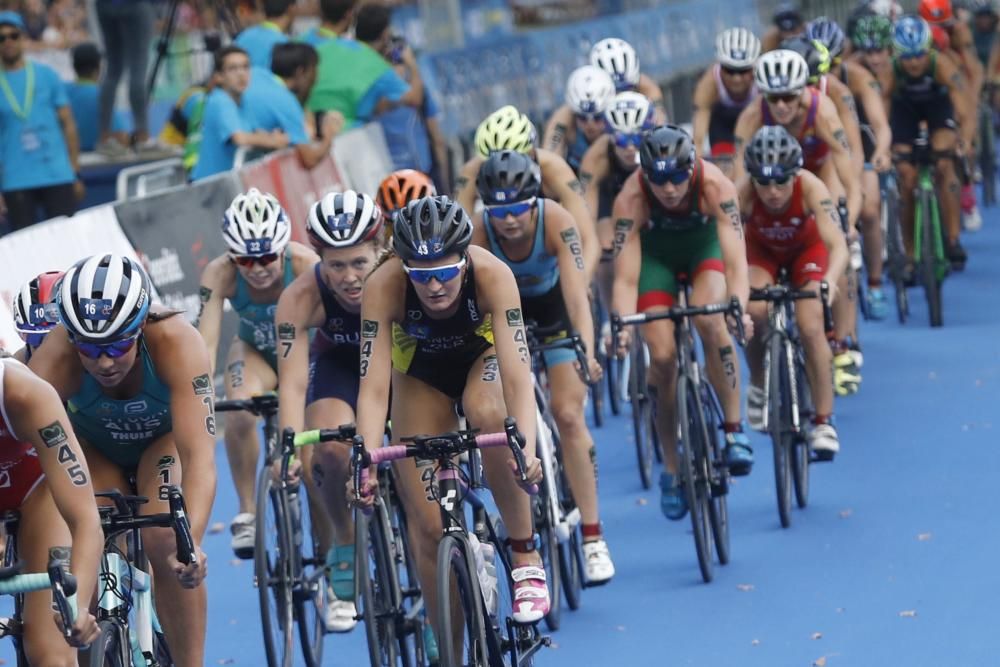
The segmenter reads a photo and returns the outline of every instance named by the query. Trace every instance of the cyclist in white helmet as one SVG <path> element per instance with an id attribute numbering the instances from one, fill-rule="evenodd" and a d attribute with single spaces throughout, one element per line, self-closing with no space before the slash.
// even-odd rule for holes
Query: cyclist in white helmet
<path id="1" fill-rule="evenodd" d="M 63 275 L 63 271 L 50 271 L 38 275 L 27 282 L 16 293 L 12 305 L 15 328 L 25 345 L 12 356 L 23 363 L 27 363 L 37 347 L 41 345 L 45 337 L 58 323 L 58 310 L 55 302 L 58 285 Z"/>
<path id="2" fill-rule="evenodd" d="M 306 429 L 331 428 L 354 422 L 359 385 L 360 315 L 363 284 L 382 250 L 383 217 L 372 197 L 349 190 L 329 193 L 310 208 L 306 224 L 309 239 L 321 260 L 293 281 L 280 295 L 275 316 L 278 343 L 279 419 L 281 428 Z M 344 493 L 349 473 L 350 447 L 339 441 L 301 449 L 300 455 L 309 493 L 332 520 L 332 533 L 316 536 L 326 554 L 333 595 L 327 611 L 327 629 L 337 632 L 348 631 L 356 625 L 354 573 L 354 521 Z M 317 333 L 310 343 L 312 329 Z"/>
<path id="3" fill-rule="evenodd" d="M 480 125 L 475 135 L 476 153 L 462 167 L 453 189 L 455 201 L 466 211 L 475 211 L 478 194 L 475 184 L 481 165 L 492 152 L 504 150 L 514 150 L 526 154 L 540 166 L 543 190 L 548 197 L 557 201 L 570 212 L 579 227 L 588 282 L 592 277 L 599 261 L 600 253 L 593 215 L 583 198 L 583 189 L 574 171 L 562 157 L 551 151 L 536 147 L 537 135 L 533 124 L 528 117 L 512 106 L 507 105 L 490 114 Z"/>
<path id="4" fill-rule="evenodd" d="M 635 91 L 647 97 L 653 105 L 656 123 L 666 122 L 666 112 L 663 103 L 662 91 L 657 83 L 647 75 L 641 74 L 639 58 L 631 44 L 619 38 L 605 38 L 594 44 L 590 52 L 590 65 L 601 68 L 611 76 L 618 92 L 627 91 Z"/>
<path id="5" fill-rule="evenodd" d="M 722 31 L 716 38 L 716 63 L 703 74 L 696 86 L 694 94 L 693 138 L 696 151 L 700 154 L 705 154 L 706 137 L 709 144 L 709 154 L 727 177 L 732 177 L 733 142 L 736 122 L 740 113 L 756 96 L 758 91 L 753 79 L 753 67 L 761 51 L 760 40 L 750 31 L 739 26 Z"/>
<path id="6" fill-rule="evenodd" d="M 202 274 L 199 292 L 200 308 L 196 324 L 206 343 L 214 373 L 225 299 L 240 318 L 238 335 L 230 344 L 225 364 L 225 394 L 228 399 L 246 399 L 277 388 L 277 367 L 274 313 L 279 295 L 299 274 L 307 272 L 319 259 L 307 246 L 291 241 L 291 224 L 276 197 L 253 188 L 235 198 L 223 216 L 222 233 L 229 251 L 209 262 Z M 230 469 L 239 500 L 239 512 L 232 522 L 232 547 L 238 558 L 253 558 L 255 497 L 254 489 L 259 450 L 256 417 L 246 412 L 231 412 L 226 417 L 225 440 Z"/>
<path id="7" fill-rule="evenodd" d="M 574 171 L 578 173 L 581 159 L 589 146 L 606 131 L 604 112 L 616 91 L 614 83 L 610 75 L 601 68 L 588 65 L 574 70 L 567 82 L 565 104 L 557 109 L 550 117 L 546 126 L 543 142 L 545 148 L 565 158 Z"/>
<path id="8" fill-rule="evenodd" d="M 206 573 L 206 558 L 200 547 L 208 524 L 216 489 L 214 391 L 208 352 L 196 329 L 176 312 L 151 303 L 151 279 L 136 260 L 113 254 L 100 254 L 80 260 L 67 271 L 60 284 L 57 302 L 61 324 L 52 330 L 30 360 L 29 368 L 53 387 L 67 407 L 70 422 L 79 441 L 95 489 L 130 490 L 129 476 L 134 477 L 134 491 L 150 500 L 142 508 L 142 514 L 168 512 L 167 491 L 174 485 L 182 488 L 195 547 L 195 559 L 185 566 L 178 561 L 175 535 L 168 527 L 143 530 L 144 545 L 152 570 L 157 610 L 173 659 L 177 667 L 200 667 L 206 664 L 204 649 L 208 592 L 200 584 Z M 51 448 L 68 438 L 65 434 L 49 433 Z"/>

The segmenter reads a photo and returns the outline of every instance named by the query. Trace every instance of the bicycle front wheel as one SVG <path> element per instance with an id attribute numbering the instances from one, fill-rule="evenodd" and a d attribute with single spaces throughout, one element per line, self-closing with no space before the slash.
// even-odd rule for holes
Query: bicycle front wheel
<path id="1" fill-rule="evenodd" d="M 260 470 L 257 487 L 256 528 L 254 561 L 265 652 L 269 667 L 291 667 L 293 658 L 294 626 L 294 607 L 292 593 L 292 576 L 289 556 L 291 549 L 287 515 L 281 492 L 273 483 L 270 467 L 266 466 Z"/>
<path id="2" fill-rule="evenodd" d="M 654 453 L 654 446 L 651 429 L 652 425 L 650 392 L 647 383 L 647 366 L 645 345 L 637 335 L 632 348 L 629 378 L 629 395 L 631 406 L 633 429 L 641 483 L 644 489 L 649 489 L 652 484 Z"/>
<path id="3" fill-rule="evenodd" d="M 809 479 L 810 451 L 805 426 L 806 420 L 814 415 L 814 408 L 804 360 L 801 350 L 797 350 L 795 365 L 796 373 L 796 392 L 800 425 L 792 452 L 792 462 L 794 489 L 797 506 L 801 509 L 807 507 L 809 494 Z"/>
<path id="4" fill-rule="evenodd" d="M 390 549 L 391 537 L 385 505 L 380 502 L 375 505 L 371 516 L 367 517 L 360 511 L 355 512 L 355 527 L 356 553 L 361 554 L 362 575 L 359 579 L 360 587 L 361 614 L 363 618 L 371 666 L 385 667 L 398 665 L 401 657 L 397 644 L 396 627 L 396 616 L 401 606 L 401 598 L 397 576 Z M 404 652 L 404 664 L 409 665 L 408 657 Z"/>
<path id="5" fill-rule="evenodd" d="M 552 516 L 549 494 L 555 493 L 554 485 L 543 481 L 544 491 L 532 500 L 536 530 L 538 534 L 540 546 L 539 554 L 542 558 L 543 563 L 550 589 L 550 611 L 545 617 L 546 625 L 550 631 L 554 632 L 558 630 L 561 624 L 561 594 L 562 578 L 558 536 L 556 532 L 556 518 Z"/>
<path id="6" fill-rule="evenodd" d="M 128 653 L 130 649 L 126 637 L 126 630 L 118 619 L 104 619 L 99 622 L 99 636 L 91 645 L 89 652 L 89 667 L 127 667 L 131 662 Z"/>
<path id="7" fill-rule="evenodd" d="M 934 192 L 921 189 L 920 194 L 920 203 L 922 210 L 921 219 L 921 242 L 920 273 L 928 304 L 930 327 L 939 327 L 943 325 L 941 290 L 941 283 L 939 266 L 943 261 L 938 255 L 938 249 L 941 244 L 940 233 L 940 222 Z"/>
<path id="8" fill-rule="evenodd" d="M 582 555 L 582 531 L 578 520 L 575 525 L 570 525 L 568 539 L 557 544 L 562 582 L 562 591 L 568 607 L 572 610 L 577 610 L 581 602 L 581 595 L 584 582 Z M 557 485 L 563 517 L 567 517 L 573 513 L 579 513 L 563 468 L 560 462 Z M 553 592 L 551 599 L 553 605 L 558 603 L 558 599 Z"/>
<path id="9" fill-rule="evenodd" d="M 720 429 L 718 403 L 711 386 L 703 381 L 700 385 L 701 405 L 700 413 L 701 417 L 700 425 L 706 447 L 709 494 L 708 508 L 716 554 L 720 564 L 726 565 L 730 559 L 730 544 L 727 500 L 729 484 L 729 470 L 725 462 L 719 436 Z"/>
<path id="10" fill-rule="evenodd" d="M 677 391 L 678 419 L 681 426 L 681 462 L 683 483 L 692 525 L 699 567 L 704 582 L 708 583 L 712 581 L 713 573 L 711 530 L 708 505 L 710 501 L 710 491 L 706 491 L 706 485 L 698 465 L 704 463 L 704 450 L 705 444 L 702 440 L 702 420 L 699 414 L 701 410 L 695 387 L 690 379 L 682 377 L 679 381 Z"/>
<path id="11" fill-rule="evenodd" d="M 445 535 L 438 545 L 437 574 L 438 600 L 437 621 L 439 658 L 441 667 L 489 667 L 480 591 L 468 544 L 454 535 Z M 461 618 L 461 627 L 453 627 L 453 618 Z"/>
<path id="12" fill-rule="evenodd" d="M 315 534 L 311 534 L 311 557 L 301 559 L 301 565 L 293 596 L 295 618 L 304 659 L 307 667 L 321 667 L 325 632 L 325 614 L 328 602 L 328 587 L 326 579 L 325 554 L 320 553 Z M 288 497 L 288 503 L 302 503 L 308 499 L 303 492 Z M 301 535 L 307 531 L 300 517 L 298 526 L 292 526 L 292 530 Z M 305 517 L 304 508 L 300 505 L 295 512 L 291 512 L 292 516 Z M 311 503 L 305 502 L 306 506 L 311 507 Z"/>
<path id="13" fill-rule="evenodd" d="M 777 502 L 780 522 L 783 528 L 787 528 L 791 522 L 791 497 L 792 475 L 790 456 L 790 450 L 792 446 L 791 419 L 788 388 L 788 369 L 785 351 L 786 339 L 783 335 L 773 334 L 768 345 L 765 362 L 768 374 L 768 426 L 772 444 Z"/>
<path id="14" fill-rule="evenodd" d="M 907 254 L 903 243 L 900 216 L 900 204 L 898 191 L 895 179 L 889 178 L 882 192 L 883 214 L 885 221 L 885 246 L 887 254 L 889 275 L 893 283 L 898 319 L 901 324 L 905 323 L 909 313 L 908 297 L 904 280 L 904 273 L 907 260 Z"/>

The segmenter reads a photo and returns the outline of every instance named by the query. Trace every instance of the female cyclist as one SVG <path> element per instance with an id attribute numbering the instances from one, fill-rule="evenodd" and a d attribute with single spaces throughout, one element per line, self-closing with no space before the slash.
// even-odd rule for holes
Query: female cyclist
<path id="1" fill-rule="evenodd" d="M 213 372 L 220 334 L 224 302 L 227 298 L 240 319 L 238 334 L 230 345 L 226 363 L 225 382 L 226 397 L 235 400 L 246 399 L 275 389 L 278 385 L 274 316 L 279 294 L 299 275 L 310 271 L 319 258 L 308 247 L 291 241 L 291 226 L 279 202 L 271 195 L 253 189 L 235 198 L 223 217 L 222 233 L 230 251 L 211 261 L 203 271 L 199 293 L 201 305 L 196 325 L 206 343 Z M 242 559 L 252 558 L 255 535 L 255 477 L 260 450 L 255 417 L 245 411 L 227 414 L 224 437 L 230 470 L 239 500 L 239 512 L 230 525 L 234 553 Z"/>
<path id="2" fill-rule="evenodd" d="M 381 210 L 383 218 L 387 219 L 398 210 L 404 207 L 412 200 L 436 194 L 435 186 L 429 176 L 421 172 L 410 169 L 402 169 L 394 172 L 383 179 L 379 186 L 375 201 Z"/>
<path id="3" fill-rule="evenodd" d="M 616 90 L 610 75 L 602 69 L 591 65 L 581 67 L 573 71 L 568 80 L 565 97 L 565 104 L 552 113 L 546 126 L 543 142 L 545 148 L 563 157 L 575 172 L 579 173 L 581 161 L 589 146 L 607 131 L 604 113 Z"/>
<path id="4" fill-rule="evenodd" d="M 206 613 L 206 589 L 200 584 L 206 573 L 206 558 L 200 547 L 213 502 L 216 482 L 214 394 L 208 350 L 196 329 L 177 313 L 150 304 L 150 278 L 136 261 L 113 253 L 84 258 L 68 270 L 61 283 L 57 300 L 61 325 L 54 328 L 32 357 L 29 367 L 53 386 L 66 406 L 97 489 L 131 489 L 130 475 L 137 493 L 150 499 L 140 510 L 144 515 L 168 511 L 167 492 L 171 486 L 182 486 L 195 545 L 196 560 L 186 566 L 177 561 L 175 537 L 171 528 L 145 528 L 142 538 L 153 570 L 158 615 L 177 666 L 203 667 Z"/>
<path id="5" fill-rule="evenodd" d="M 27 364 L 36 348 L 41 344 L 48 332 L 58 324 L 58 309 L 55 303 L 56 287 L 64 272 L 60 271 L 51 271 L 40 274 L 23 285 L 15 296 L 12 306 L 15 328 L 25 345 L 12 356 L 20 361 Z"/>

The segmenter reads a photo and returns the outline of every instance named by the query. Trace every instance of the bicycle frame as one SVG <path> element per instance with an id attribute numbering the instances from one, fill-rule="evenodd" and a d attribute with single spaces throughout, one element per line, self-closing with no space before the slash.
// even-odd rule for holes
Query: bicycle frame
<path id="1" fill-rule="evenodd" d="M 117 617 L 127 621 L 130 610 L 134 610 L 134 618 L 127 623 L 133 665 L 146 665 L 148 661 L 147 656 L 154 656 L 153 636 L 154 632 L 162 632 L 153 605 L 150 575 L 115 552 L 106 552 L 102 559 L 100 577 L 102 581 L 112 582 L 111 586 L 103 585 L 99 593 L 97 621 Z"/>

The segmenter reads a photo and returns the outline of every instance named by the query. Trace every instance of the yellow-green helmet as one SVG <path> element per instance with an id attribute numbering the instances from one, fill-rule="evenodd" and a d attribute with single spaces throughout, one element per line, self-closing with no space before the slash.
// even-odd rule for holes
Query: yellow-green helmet
<path id="1" fill-rule="evenodd" d="M 523 114 L 513 106 L 507 105 L 490 114 L 478 127 L 475 136 L 475 145 L 478 152 L 484 157 L 495 151 L 512 150 L 523 153 L 529 153 L 534 149 L 537 136 L 533 123 Z"/>

